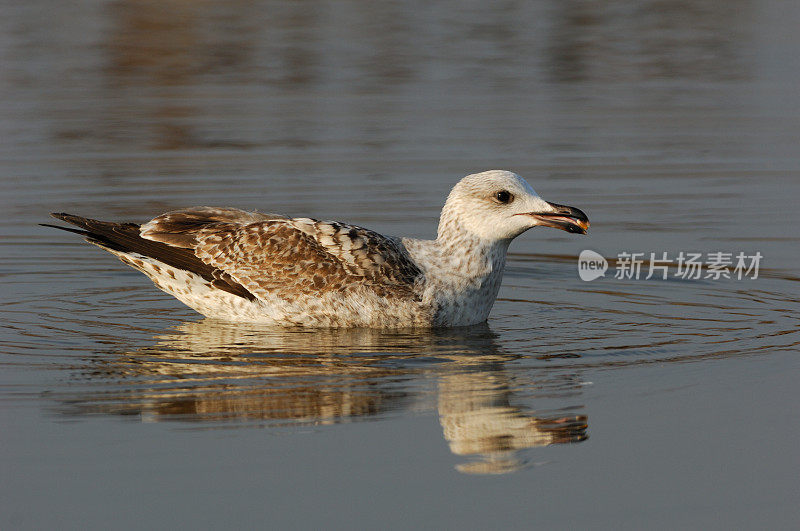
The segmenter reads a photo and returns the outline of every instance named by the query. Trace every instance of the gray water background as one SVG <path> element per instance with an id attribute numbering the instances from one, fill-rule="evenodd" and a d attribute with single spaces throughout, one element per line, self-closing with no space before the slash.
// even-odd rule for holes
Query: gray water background
<path id="1" fill-rule="evenodd" d="M 794 1 L 627 1 L 603 2 L 191 2 L 171 1 L 3 2 L 0 13 L 0 496 L 2 529 L 231 527 L 310 528 L 796 528 L 800 522 L 798 392 L 798 200 L 800 196 L 800 10 Z M 141 222 L 168 209 L 209 204 L 348 221 L 390 234 L 432 238 L 444 196 L 462 175 L 493 168 L 518 171 L 547 199 L 586 210 L 593 224 L 587 237 L 538 228 L 514 241 L 504 283 L 487 327 L 429 332 L 274 330 L 208 321 L 159 291 L 143 276 L 72 235 L 37 226 L 56 210 L 104 219 Z M 579 280 L 576 256 L 587 248 L 613 259 L 619 252 L 760 252 L 764 257 L 756 280 L 614 279 L 613 270 L 593 283 Z"/>

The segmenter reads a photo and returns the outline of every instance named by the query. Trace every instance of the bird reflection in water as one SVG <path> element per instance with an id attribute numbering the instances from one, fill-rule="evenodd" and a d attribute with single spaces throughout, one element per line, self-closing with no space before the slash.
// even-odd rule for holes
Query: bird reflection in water
<path id="1" fill-rule="evenodd" d="M 495 342 L 496 335 L 486 326 L 436 331 L 388 331 L 368 329 L 323 330 L 269 328 L 207 320 L 183 323 L 173 331 L 157 335 L 155 344 L 132 352 L 106 354 L 93 365 L 87 376 L 89 387 L 64 398 L 64 414 L 102 413 L 140 416 L 145 421 L 191 421 L 206 427 L 246 425 L 317 425 L 388 416 L 401 410 L 437 408 L 446 441 L 454 454 L 471 458 L 456 468 L 463 473 L 507 473 L 529 464 L 520 451 L 539 446 L 579 442 L 586 439 L 587 416 L 571 413 L 583 405 L 564 402 L 580 395 L 581 383 L 576 374 L 520 367 L 513 363 L 522 356 L 505 353 Z M 557 400 L 557 407 L 536 412 L 520 404 L 532 397 L 539 401 Z"/>
<path id="2" fill-rule="evenodd" d="M 440 376 L 438 399 L 438 411 L 445 438 L 453 454 L 465 456 L 480 456 L 480 460 L 460 464 L 456 467 L 460 472 L 482 474 L 511 472 L 523 467 L 528 463 L 520 456 L 520 450 L 548 445 L 579 442 L 586 439 L 587 417 L 583 415 L 535 415 L 525 409 L 511 405 L 514 393 L 509 387 L 506 375 L 501 370 L 493 371 L 478 371 L 472 373 Z"/>

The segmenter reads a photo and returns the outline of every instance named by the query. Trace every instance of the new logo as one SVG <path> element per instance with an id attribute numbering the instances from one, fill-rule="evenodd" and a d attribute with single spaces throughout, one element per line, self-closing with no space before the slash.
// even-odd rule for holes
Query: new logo
<path id="1" fill-rule="evenodd" d="M 591 281 L 603 276 L 608 268 L 608 263 L 603 256 L 591 250 L 584 250 L 579 254 L 578 271 L 580 278 L 584 281 Z"/>

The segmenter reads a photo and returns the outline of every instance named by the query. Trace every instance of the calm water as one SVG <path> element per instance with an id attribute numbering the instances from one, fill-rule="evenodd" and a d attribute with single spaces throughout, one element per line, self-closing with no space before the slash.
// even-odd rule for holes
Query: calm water
<path id="1" fill-rule="evenodd" d="M 800 331 L 797 212 L 800 195 L 800 10 L 794 3 L 762 1 L 618 1 L 453 3 L 285 2 L 4 2 L 0 12 L 0 268 L 3 304 L 0 308 L 0 524 L 4 529 L 193 526 L 504 528 L 795 528 L 800 522 L 800 427 L 797 414 Z M 74 236 L 37 226 L 51 210 L 140 223 L 170 208 L 210 204 L 349 221 L 390 234 L 432 238 L 444 195 L 462 175 L 493 168 L 517 170 L 548 200 L 581 207 L 593 221 L 588 237 L 539 228 L 515 241 L 501 294 L 486 327 L 429 332 L 276 330 L 208 321 L 154 288 L 146 278 Z M 701 280 L 615 279 L 613 260 L 620 252 L 761 252 L 758 279 Z M 577 255 L 586 248 L 613 259 L 606 277 L 584 283 L 577 275 Z"/>

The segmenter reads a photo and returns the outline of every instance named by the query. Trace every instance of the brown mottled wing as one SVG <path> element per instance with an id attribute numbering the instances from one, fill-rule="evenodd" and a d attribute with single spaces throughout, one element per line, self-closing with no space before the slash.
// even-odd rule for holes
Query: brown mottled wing
<path id="1" fill-rule="evenodd" d="M 288 219 L 284 216 L 245 211 L 233 208 L 205 207 L 195 207 L 168 212 L 158 216 L 141 226 L 141 237 L 167 244 L 171 246 L 191 249 L 197 245 L 197 236 L 202 230 L 217 229 L 232 229 L 260 221 L 280 219 Z"/>
<path id="2" fill-rule="evenodd" d="M 365 287 L 384 297 L 414 297 L 413 285 L 421 273 L 399 241 L 359 227 L 332 222 L 323 222 L 304 218 L 263 220 L 242 226 L 221 225 L 205 228 L 196 234 L 195 255 L 206 263 L 227 273 L 259 298 L 272 295 L 291 300 L 301 295 L 320 294 L 332 291 L 345 292 Z"/>

